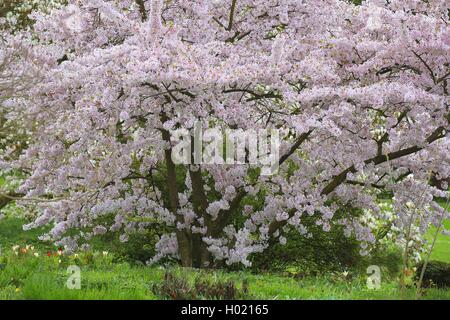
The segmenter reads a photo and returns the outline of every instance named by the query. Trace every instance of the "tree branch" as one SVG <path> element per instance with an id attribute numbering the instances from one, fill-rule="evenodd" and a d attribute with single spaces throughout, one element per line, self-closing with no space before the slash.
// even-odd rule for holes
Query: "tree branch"
<path id="1" fill-rule="evenodd" d="M 0 209 L 4 208 L 6 206 L 10 203 L 16 200 L 20 200 L 23 195 L 13 192 L 11 192 L 7 194 L 1 194 L 0 192 Z"/>
<path id="2" fill-rule="evenodd" d="M 378 165 L 388 161 L 393 160 L 413 154 L 420 151 L 425 148 L 421 146 L 414 146 L 412 147 L 403 149 L 390 153 L 386 155 L 378 155 L 375 157 L 365 160 L 364 162 L 366 165 L 371 164 Z M 356 168 L 352 165 L 334 177 L 330 183 L 322 190 L 321 195 L 327 195 L 334 191 L 334 190 L 346 180 L 348 173 L 355 173 L 357 172 Z M 426 140 L 428 145 L 439 139 L 445 137 L 446 129 L 443 127 L 438 127 Z"/>
<path id="3" fill-rule="evenodd" d="M 415 146 L 408 148 L 404 149 L 384 155 L 374 157 L 365 161 L 366 165 L 372 163 L 378 165 L 387 161 L 397 159 L 417 152 L 425 148 L 423 147 Z M 334 191 L 338 186 L 347 181 L 347 174 L 351 172 L 354 173 L 357 171 L 355 167 L 351 166 L 338 175 L 334 177 L 332 181 L 322 190 L 322 195 L 327 195 Z M 434 131 L 426 140 L 427 143 L 430 144 L 439 139 L 445 137 L 446 131 L 444 127 L 440 127 Z M 269 235 L 271 236 L 278 230 L 283 227 L 287 224 L 288 220 L 282 221 L 273 221 L 269 226 Z M 295 212 L 295 209 L 291 209 L 288 213 L 290 219 Z M 355 183 L 349 182 L 352 184 L 359 184 Z"/>
<path id="4" fill-rule="evenodd" d="M 229 209 L 221 211 L 217 220 L 214 230 L 215 234 L 216 234 L 222 230 L 230 220 L 233 214 L 238 208 L 243 198 L 247 195 L 247 191 L 243 190 L 239 191 L 233 200 L 231 201 Z M 301 146 L 308 138 L 313 131 L 311 130 L 299 136 L 295 142 L 291 147 L 288 152 L 281 157 L 279 161 L 279 165 L 281 165 Z"/>
<path id="5" fill-rule="evenodd" d="M 429 65 L 422 57 L 422 56 L 417 53 L 414 51 L 412 51 L 414 55 L 418 58 L 427 69 L 429 71 L 430 75 L 431 76 L 434 83 L 437 84 L 436 76 L 435 76 L 434 72 Z"/>
<path id="6" fill-rule="evenodd" d="M 296 141 L 291 147 L 288 152 L 281 157 L 279 161 L 279 165 L 281 165 L 298 149 L 309 137 L 313 131 L 313 129 L 307 132 L 300 135 Z"/>
<path id="7" fill-rule="evenodd" d="M 235 12 L 237 1 L 238 0 L 232 0 L 232 4 L 231 4 L 229 20 L 228 25 L 226 29 L 227 31 L 231 31 L 232 30 L 234 18 Z"/>

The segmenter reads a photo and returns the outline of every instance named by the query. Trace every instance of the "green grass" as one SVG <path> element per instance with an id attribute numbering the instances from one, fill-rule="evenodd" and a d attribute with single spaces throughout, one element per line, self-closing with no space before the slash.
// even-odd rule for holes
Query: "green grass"
<path id="1" fill-rule="evenodd" d="M 450 263 L 450 236 L 440 233 L 437 237 L 436 242 L 431 255 L 431 260 L 441 261 L 445 262 Z M 427 235 L 427 239 L 431 242 L 436 232 L 436 227 L 431 227 Z M 450 220 L 448 220 L 443 224 L 447 230 L 450 230 Z"/>
<path id="2" fill-rule="evenodd" d="M 33 245 L 43 250 L 49 250 L 55 247 L 53 246 L 39 241 L 38 237 L 44 233 L 44 229 L 34 229 L 27 231 L 23 231 L 24 220 L 16 218 L 5 218 L 0 221 L 0 249 L 4 247 L 6 248 L 10 247 L 14 245 Z"/>
<path id="3" fill-rule="evenodd" d="M 125 265 L 117 265 L 114 269 L 108 270 L 86 270 L 81 272 L 82 290 L 72 290 L 67 288 L 66 283 L 68 278 L 67 274 L 61 271 L 36 274 L 31 275 L 25 282 L 21 293 L 19 293 L 18 298 L 23 299 L 81 300 L 122 300 L 129 299 L 133 300 L 154 299 L 156 298 L 149 289 L 149 285 L 155 276 L 155 272 L 147 272 L 142 268 L 135 268 L 131 269 Z"/>
<path id="4" fill-rule="evenodd" d="M 450 236 L 439 233 L 437 237 L 436 242 L 431 255 L 430 259 L 432 260 L 441 261 L 445 262 L 450 263 Z M 428 232 L 426 237 L 430 244 L 433 240 L 436 230 L 436 229 L 433 225 Z M 446 230 L 450 230 L 450 220 L 444 221 L 444 226 Z M 450 211 L 450 207 L 447 202 L 442 202 L 440 205 Z"/>
<path id="5" fill-rule="evenodd" d="M 163 282 L 165 270 L 158 267 L 132 266 L 126 263 L 115 263 L 111 253 L 107 255 L 90 253 L 77 257 L 56 256 L 48 257 L 46 254 L 48 250 L 55 250 L 53 246 L 42 243 L 36 239 L 44 230 L 22 231 L 22 221 L 14 218 L 0 219 L 0 243 L 2 250 L 0 257 L 0 299 L 22 299 L 43 300 L 47 299 L 92 300 L 118 300 L 122 299 L 143 300 L 162 299 L 151 291 L 151 285 Z M 234 281 L 240 287 L 245 278 L 249 285 L 248 298 L 259 299 L 324 299 L 328 300 L 347 299 L 415 299 L 415 289 L 409 287 L 402 296 L 396 279 L 383 279 L 380 290 L 368 290 L 365 281 L 365 275 L 351 274 L 351 279 L 340 276 L 329 276 L 309 277 L 301 279 L 269 273 L 253 274 L 249 272 L 201 271 L 176 268 L 171 270 L 178 274 L 184 274 L 192 283 L 196 277 Z M 450 261 L 450 238 L 442 235 L 437 243 L 432 256 L 432 260 Z M 66 287 L 68 278 L 67 267 L 74 264 L 81 267 L 81 290 L 71 290 Z M 450 290 L 433 289 L 426 289 L 423 299 L 450 299 Z M 15 254 L 11 248 L 15 244 L 23 247 L 28 244 L 35 246 L 35 250 L 24 254 Z M 33 252 L 38 252 L 40 256 L 34 257 Z M 449 220 L 445 223 L 449 227 Z"/>
<path id="6" fill-rule="evenodd" d="M 98 266 L 83 266 L 81 274 L 81 290 L 71 290 L 66 287 L 68 276 L 66 272 L 66 264 L 55 264 L 52 258 L 44 257 L 37 258 L 29 257 L 21 261 L 20 266 L 16 260 L 14 265 L 7 265 L 5 269 L 0 272 L 0 299 L 24 299 L 41 300 L 50 299 L 89 300 L 118 300 L 122 299 L 143 300 L 160 299 L 150 289 L 152 284 L 159 283 L 163 280 L 164 270 L 153 267 L 131 267 L 127 264 L 117 264 Z M 392 283 L 384 283 L 380 290 L 368 290 L 364 282 L 358 279 L 352 280 L 338 280 L 325 277 L 311 278 L 300 280 L 269 274 L 256 275 L 244 272 L 227 273 L 219 271 L 196 271 L 177 268 L 171 270 L 179 274 L 183 274 L 192 281 L 197 277 L 235 281 L 239 287 L 245 278 L 249 284 L 249 298 L 260 299 L 324 299 L 328 300 L 343 299 L 400 299 L 398 284 Z M 450 299 L 450 291 L 446 290 L 428 289 L 423 299 Z M 414 289 L 407 289 L 405 298 L 412 299 L 416 296 Z"/>

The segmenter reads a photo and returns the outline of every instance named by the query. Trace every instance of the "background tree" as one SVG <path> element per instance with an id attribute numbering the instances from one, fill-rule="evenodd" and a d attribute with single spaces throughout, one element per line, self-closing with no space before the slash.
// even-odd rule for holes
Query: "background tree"
<path id="1" fill-rule="evenodd" d="M 6 106 L 2 103 L 6 100 L 10 100 L 24 97 L 26 91 L 32 83 L 38 79 L 36 69 L 22 69 L 23 63 L 23 59 L 29 59 L 30 52 L 27 46 L 22 46 L 24 39 L 14 38 L 14 34 L 24 29 L 29 30 L 33 23 L 30 14 L 37 11 L 46 12 L 54 8 L 59 6 L 66 1 L 50 0 L 39 1 L 23 0 L 5 0 L 0 3 L 0 107 L 0 149 L 4 159 L 9 163 L 12 159 L 16 159 L 27 146 L 30 135 L 30 127 L 22 125 L 19 119 L 12 119 L 7 116 L 7 109 L 11 109 L 11 105 Z M 17 178 L 22 176 L 22 172 L 16 172 L 12 175 L 8 164 L 4 161 L 0 166 L 0 170 L 2 170 L 2 178 L 10 179 L 16 182 L 11 184 L 3 182 L 3 189 L 8 189 L 1 192 L 0 199 L 0 209 L 4 208 L 8 204 L 21 197 L 21 194 L 10 190 L 18 183 Z"/>

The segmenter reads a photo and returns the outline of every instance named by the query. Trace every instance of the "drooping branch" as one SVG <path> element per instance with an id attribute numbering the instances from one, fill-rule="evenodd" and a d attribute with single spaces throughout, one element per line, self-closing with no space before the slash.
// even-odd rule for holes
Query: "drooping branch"
<path id="1" fill-rule="evenodd" d="M 283 227 L 287 224 L 288 220 L 284 220 L 280 221 L 276 220 L 269 224 L 269 236 L 273 236 L 275 233 L 277 231 Z M 288 215 L 290 219 L 295 213 L 297 209 L 292 209 L 288 211 Z"/>
<path id="2" fill-rule="evenodd" d="M 386 155 L 378 155 L 375 157 L 365 160 L 364 162 L 366 165 L 371 164 L 378 165 L 384 163 L 388 161 L 393 160 L 407 156 L 418 152 L 424 149 L 424 146 L 415 146 L 392 152 Z M 356 173 L 357 171 L 354 165 L 352 165 L 333 178 L 323 189 L 321 193 L 323 195 L 327 195 L 331 193 L 346 180 L 348 173 Z M 441 138 L 445 137 L 446 131 L 445 127 L 438 127 L 426 140 L 428 145 Z"/>
<path id="3" fill-rule="evenodd" d="M 430 75 L 434 83 L 436 84 L 436 76 L 434 72 L 428 63 L 425 61 L 423 57 L 414 51 L 412 51 L 414 55 L 418 58 L 429 72 Z"/>
<path id="4" fill-rule="evenodd" d="M 3 203 L 7 204 L 14 201 L 18 201 L 30 203 L 46 203 L 57 202 L 65 200 L 67 200 L 67 198 L 63 197 L 53 197 L 52 195 L 48 194 L 43 197 L 25 197 L 25 195 L 24 194 L 15 192 L 3 193 L 0 192 L 0 204 Z M 1 205 L 0 208 L 1 210 Z"/>
<path id="5" fill-rule="evenodd" d="M 258 93 L 252 90 L 244 88 L 243 89 L 237 88 L 233 88 L 231 89 L 223 90 L 223 93 L 238 93 L 249 94 L 253 96 L 245 100 L 249 102 L 262 99 L 282 99 L 281 95 L 274 92 L 273 91 L 265 93 Z"/>

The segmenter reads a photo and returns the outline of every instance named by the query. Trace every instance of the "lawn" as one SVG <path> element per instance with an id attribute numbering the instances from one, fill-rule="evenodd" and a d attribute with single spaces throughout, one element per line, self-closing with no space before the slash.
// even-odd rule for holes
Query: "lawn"
<path id="1" fill-rule="evenodd" d="M 356 274 L 323 276 L 298 279 L 284 275 L 267 273 L 255 274 L 248 272 L 201 271 L 170 267 L 166 269 L 159 267 L 133 266 L 127 263 L 114 261 L 112 253 L 99 252 L 69 256 L 57 255 L 54 248 L 41 243 L 35 238 L 41 231 L 24 232 L 21 228 L 22 221 L 12 218 L 6 218 L 0 221 L 0 242 L 3 250 L 0 259 L 0 299 L 159 299 L 164 298 L 151 291 L 152 286 L 163 281 L 165 272 L 170 269 L 174 274 L 183 275 L 192 283 L 196 278 L 208 279 L 212 282 L 219 281 L 233 281 L 238 289 L 242 287 L 244 280 L 248 283 L 248 292 L 244 298 L 261 299 L 395 299 L 403 298 L 412 300 L 415 296 L 415 290 L 409 287 L 402 296 L 397 281 L 382 279 L 381 289 L 369 290 L 365 282 L 365 276 Z M 69 277 L 67 270 L 68 265 L 77 265 L 81 267 L 81 290 L 69 290 L 66 285 Z M 447 238 L 441 238 L 432 259 L 450 261 L 450 255 Z M 423 299 L 450 299 L 450 290 L 427 289 Z M 26 244 L 31 245 L 25 254 L 16 248 L 17 256 L 11 247 L 18 244 L 23 248 Z M 52 256 L 48 256 L 47 251 L 52 251 Z"/>
<path id="2" fill-rule="evenodd" d="M 86 265 L 81 267 L 81 290 L 69 290 L 66 285 L 69 276 L 66 271 L 69 262 L 59 262 L 58 258 L 44 256 L 16 257 L 16 261 L 6 265 L 0 273 L 0 299 L 116 299 L 131 299 L 135 300 L 148 299 L 158 299 L 163 298 L 154 294 L 151 289 L 152 285 L 163 281 L 165 269 L 156 267 L 132 267 L 126 263 L 114 264 L 107 258 L 100 256 L 96 258 L 95 265 Z M 223 280 L 230 280 L 235 282 L 238 288 L 242 287 L 244 279 L 249 283 L 249 290 L 245 298 L 264 299 L 399 299 L 401 294 L 396 283 L 382 283 L 380 290 L 369 290 L 362 279 L 356 279 L 350 280 L 327 277 L 308 278 L 299 280 L 272 274 L 263 274 L 257 275 L 246 272 L 196 271 L 177 268 L 170 268 L 174 274 L 184 274 L 189 281 L 194 281 L 196 277 L 207 278 L 212 281 Z M 450 299 L 450 290 L 428 289 L 423 299 Z M 404 298 L 411 299 L 415 297 L 414 289 L 408 289 Z"/>
<path id="3" fill-rule="evenodd" d="M 431 260 L 441 261 L 450 263 L 450 236 L 440 233 L 436 240 L 435 246 L 432 252 L 431 256 Z M 436 227 L 431 227 L 427 235 L 427 239 L 431 242 L 436 232 Z M 446 230 L 450 230 L 450 220 L 444 221 L 444 226 Z M 449 203 L 442 202 L 441 205 L 449 211 L 450 211 L 450 207 Z"/>
<path id="4" fill-rule="evenodd" d="M 440 233 L 437 238 L 433 251 L 431 255 L 431 260 L 443 261 L 450 263 L 450 236 Z M 427 235 L 427 239 L 431 242 L 436 231 L 436 227 L 431 227 Z M 450 220 L 446 220 L 444 225 L 447 230 L 450 230 Z"/>

